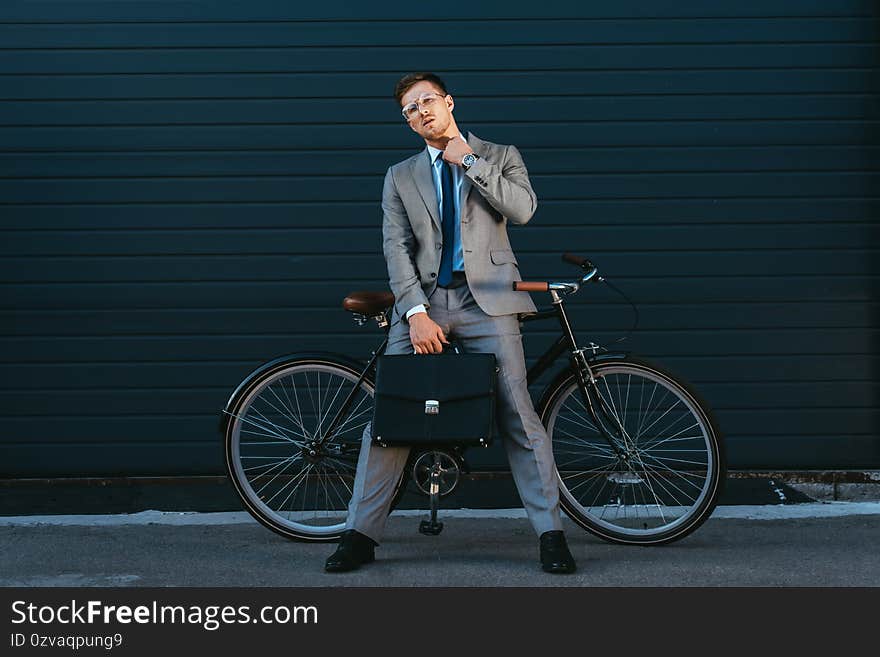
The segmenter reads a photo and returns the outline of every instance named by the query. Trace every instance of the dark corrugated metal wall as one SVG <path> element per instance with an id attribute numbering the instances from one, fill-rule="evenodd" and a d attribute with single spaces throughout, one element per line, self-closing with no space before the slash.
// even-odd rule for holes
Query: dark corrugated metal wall
<path id="1" fill-rule="evenodd" d="M 521 147 L 541 204 L 530 226 L 510 230 L 525 278 L 570 275 L 557 256 L 566 249 L 591 256 L 639 305 L 642 323 L 630 346 L 690 378 L 714 406 L 728 437 L 731 467 L 879 467 L 877 371 L 878 65 L 878 16 L 874 2 L 848 2 L 576 3 L 518 9 L 496 3 L 426 18 L 413 3 L 391 3 L 381 9 L 332 6 L 298 11 L 270 2 L 183 5 L 175 3 L 15 2 L 0 6 L 0 213 L 2 218 L 0 360 L 4 364 L 0 469 L 2 476 L 219 473 L 222 469 L 215 421 L 229 391 L 257 363 L 286 352 L 321 348 L 364 357 L 379 339 L 375 330 L 356 328 L 338 305 L 347 290 L 385 286 L 378 207 L 383 171 L 421 146 L 400 120 L 389 94 L 398 75 L 411 69 L 433 69 L 445 76 L 457 101 L 458 124 L 486 139 Z M 627 330 L 632 315 L 612 292 L 596 290 L 578 295 L 573 316 L 582 338 L 609 343 Z M 553 325 L 527 327 L 530 361 L 551 341 Z M 502 450 L 476 457 L 482 467 L 505 464 Z"/>

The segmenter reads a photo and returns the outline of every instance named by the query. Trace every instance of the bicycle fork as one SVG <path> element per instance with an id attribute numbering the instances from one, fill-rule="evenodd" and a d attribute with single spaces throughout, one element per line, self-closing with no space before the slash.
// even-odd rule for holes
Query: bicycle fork
<path id="1" fill-rule="evenodd" d="M 617 457 L 628 466 L 629 462 L 629 454 L 620 448 L 618 440 L 626 446 L 625 430 L 616 414 L 609 411 L 607 403 L 598 388 L 597 382 L 584 355 L 584 348 L 579 348 L 572 353 L 571 358 L 572 366 L 576 376 L 582 401 L 596 424 L 599 431 Z M 614 428 L 618 441 L 609 433 L 606 427 L 606 421 Z M 598 400 L 598 404 L 593 404 L 593 395 Z M 596 410 L 597 406 L 602 416 L 602 420 Z"/>
<path id="2" fill-rule="evenodd" d="M 553 304 L 556 308 L 559 322 L 571 348 L 570 356 L 571 364 L 577 378 L 578 386 L 584 406 L 588 410 L 601 434 L 617 457 L 629 467 L 629 457 L 628 450 L 619 448 L 618 442 L 606 429 L 605 420 L 609 422 L 616 432 L 621 443 L 626 446 L 627 442 L 625 430 L 616 414 L 609 411 L 606 401 L 600 392 L 595 378 L 584 355 L 585 348 L 579 348 L 570 323 L 564 308 L 563 300 L 555 289 L 550 289 Z M 590 394 L 591 389 L 599 404 L 594 404 Z M 605 422 L 601 420 L 596 410 L 597 405 Z M 594 352 L 598 347 L 594 344 Z"/>

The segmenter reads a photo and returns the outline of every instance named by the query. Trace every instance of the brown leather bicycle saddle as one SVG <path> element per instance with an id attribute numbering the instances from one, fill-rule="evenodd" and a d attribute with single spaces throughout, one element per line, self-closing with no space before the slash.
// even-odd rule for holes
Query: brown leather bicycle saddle
<path id="1" fill-rule="evenodd" d="M 378 314 L 393 305 L 395 299 L 393 293 L 386 291 L 381 292 L 371 291 L 355 291 L 347 295 L 344 299 L 342 305 L 345 310 L 370 316 Z"/>

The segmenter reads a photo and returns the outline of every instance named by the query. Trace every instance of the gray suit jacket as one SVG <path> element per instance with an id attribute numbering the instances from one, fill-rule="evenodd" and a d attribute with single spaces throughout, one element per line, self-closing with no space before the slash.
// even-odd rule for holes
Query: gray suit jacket
<path id="1" fill-rule="evenodd" d="M 467 143 L 480 158 L 465 174 L 461 188 L 461 236 L 467 282 L 475 301 L 486 314 L 494 316 L 535 311 L 535 306 L 528 293 L 512 291 L 512 282 L 520 279 L 517 261 L 508 240 L 507 223 L 526 224 L 537 209 L 537 198 L 529 183 L 528 173 L 518 150 L 513 145 L 500 145 L 482 140 L 468 132 Z M 436 287 L 443 241 L 439 209 L 427 149 L 389 168 L 385 176 L 382 203 L 383 215 L 383 249 L 388 269 L 391 289 L 395 296 L 395 315 L 405 319 L 406 311 L 420 304 L 429 307 L 428 298 Z"/>

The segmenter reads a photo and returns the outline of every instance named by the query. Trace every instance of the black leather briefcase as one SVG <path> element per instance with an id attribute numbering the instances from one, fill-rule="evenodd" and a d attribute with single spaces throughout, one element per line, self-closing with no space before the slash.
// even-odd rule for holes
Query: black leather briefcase
<path id="1" fill-rule="evenodd" d="M 495 354 L 459 354 L 446 352 L 432 355 L 386 355 L 378 358 L 374 412 L 371 437 L 375 443 L 382 446 L 414 446 L 429 447 L 441 445 L 489 446 L 493 434 L 497 374 Z"/>

